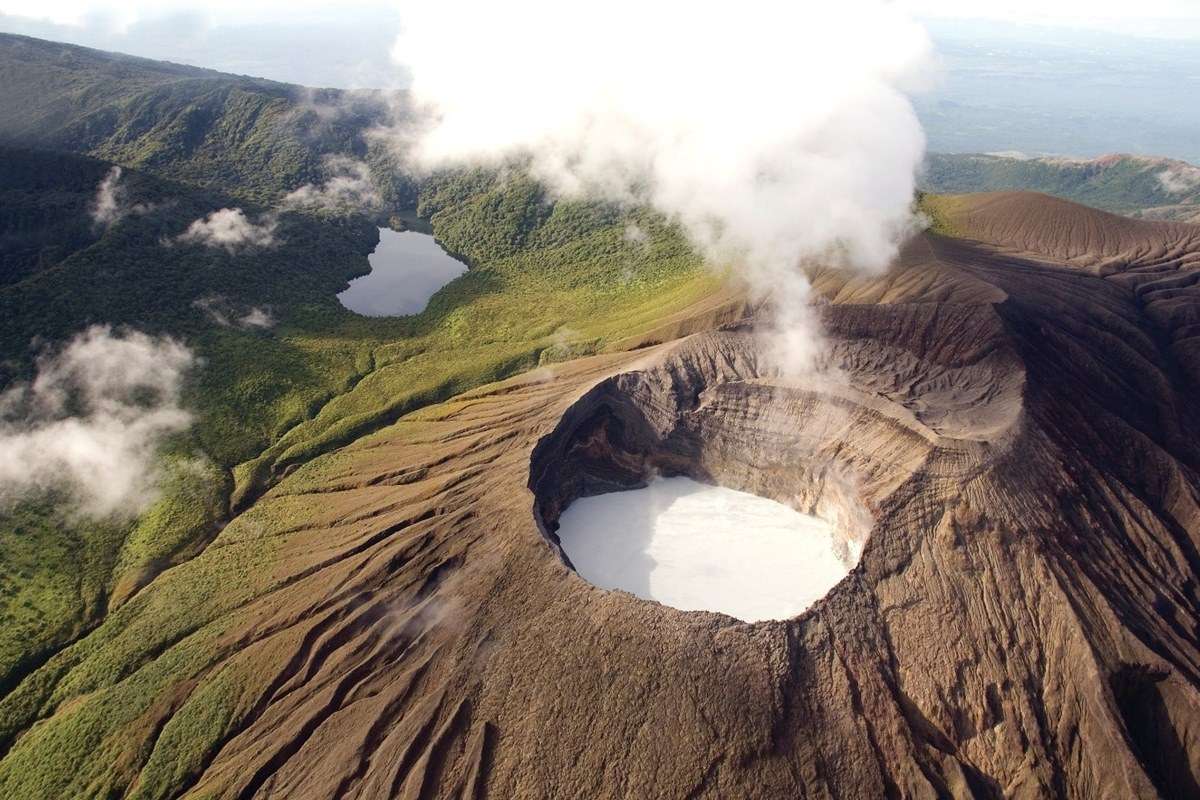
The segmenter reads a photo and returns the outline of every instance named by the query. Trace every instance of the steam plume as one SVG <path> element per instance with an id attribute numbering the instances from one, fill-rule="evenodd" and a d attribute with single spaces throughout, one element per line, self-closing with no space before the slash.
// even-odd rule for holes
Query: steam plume
<path id="1" fill-rule="evenodd" d="M 174 340 L 133 332 L 115 335 L 109 327 L 95 326 L 83 332 L 57 353 L 43 354 L 33 383 L 17 385 L 0 395 L 0 508 L 49 489 L 68 492 L 81 515 L 97 519 L 134 516 L 154 499 L 157 474 L 155 467 L 157 450 L 164 437 L 187 428 L 192 417 L 180 406 L 181 379 L 194 360 L 189 350 Z"/>
<path id="2" fill-rule="evenodd" d="M 439 3 L 405 3 L 394 57 L 413 71 L 412 96 L 429 123 L 407 145 L 417 164 L 429 168 L 465 161 L 497 162 L 515 155 L 529 156 L 533 173 L 560 194 L 647 203 L 680 223 L 713 263 L 737 265 L 758 297 L 779 309 L 779 354 L 790 368 L 802 368 L 811 358 L 812 326 L 804 309 L 808 286 L 798 267 L 813 259 L 877 271 L 887 266 L 912 223 L 910 208 L 925 137 L 905 93 L 923 83 L 930 64 L 930 42 L 922 28 L 884 0 L 851 0 L 835 4 L 785 4 L 752 0 L 733 9 L 719 5 L 617 0 L 599 7 L 539 0 L 485 4 L 450 1 Z"/>

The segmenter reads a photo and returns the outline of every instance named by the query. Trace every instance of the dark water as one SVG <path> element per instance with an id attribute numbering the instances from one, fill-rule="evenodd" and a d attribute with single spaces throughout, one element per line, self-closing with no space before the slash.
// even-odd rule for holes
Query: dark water
<path id="1" fill-rule="evenodd" d="M 337 296 L 347 309 L 366 316 L 396 316 L 420 313 L 436 291 L 466 271 L 467 266 L 446 253 L 430 235 L 413 231 L 397 232 L 390 229 L 380 229 L 380 243 L 369 257 L 371 272 L 366 276 L 351 281 L 349 288 Z"/>

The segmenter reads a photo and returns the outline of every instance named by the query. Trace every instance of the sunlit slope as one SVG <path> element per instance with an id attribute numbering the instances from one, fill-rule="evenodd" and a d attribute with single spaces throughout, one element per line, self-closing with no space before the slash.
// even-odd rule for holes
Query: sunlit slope
<path id="1" fill-rule="evenodd" d="M 1049 258 L 1101 273 L 1135 270 L 1167 269 L 1197 263 L 1196 246 L 1200 239 L 1200 226 L 1180 223 L 1137 220 L 1086 207 L 1066 200 L 1032 192 L 998 192 L 960 195 L 926 196 L 922 202 L 933 218 L 936 231 L 992 244 L 1010 252 Z"/>
<path id="2" fill-rule="evenodd" d="M 980 242 L 1001 256 L 1013 259 L 1013 269 L 1019 273 L 1024 259 L 1062 265 L 1122 288 L 1134 298 L 1151 331 L 1150 336 L 1170 354 L 1172 372 L 1178 372 L 1191 381 L 1200 383 L 1200 225 L 1136 220 L 1103 212 L 1046 195 L 1010 192 L 1003 193 L 924 197 L 924 207 L 934 220 L 934 229 L 949 236 Z M 1169 420 L 1175 410 L 1163 409 L 1159 411 Z M 1132 390 L 1131 396 L 1141 395 L 1141 388 Z"/>

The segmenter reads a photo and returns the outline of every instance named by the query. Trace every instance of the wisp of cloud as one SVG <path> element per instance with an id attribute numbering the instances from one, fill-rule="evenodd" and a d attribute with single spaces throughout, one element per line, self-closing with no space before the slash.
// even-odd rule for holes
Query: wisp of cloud
<path id="1" fill-rule="evenodd" d="M 213 293 L 194 300 L 192 306 L 202 312 L 212 322 L 221 327 L 230 328 L 236 327 L 244 330 L 272 328 L 277 322 L 269 309 L 256 306 L 244 306 L 222 295 Z"/>
<path id="2" fill-rule="evenodd" d="M 123 171 L 121 167 L 114 165 L 98 185 L 96 194 L 89 209 L 89 213 L 95 226 L 105 228 L 110 227 L 129 215 L 135 214 L 139 215 L 151 212 L 153 207 L 145 204 L 128 202 L 126 189 L 122 183 Z"/>
<path id="3" fill-rule="evenodd" d="M 180 401 L 182 378 L 195 361 L 190 351 L 174 339 L 152 337 L 136 331 L 115 334 L 108 326 L 92 326 L 57 352 L 42 355 L 33 382 L 17 385 L 0 395 L 0 508 L 47 491 L 65 492 L 70 498 L 70 512 L 95 519 L 132 518 L 155 498 L 157 452 L 165 437 L 186 429 L 192 420 Z"/>
<path id="4" fill-rule="evenodd" d="M 1200 189 L 1200 169 L 1189 165 L 1180 164 L 1166 169 L 1157 175 L 1158 180 L 1165 191 L 1171 194 L 1182 195 Z"/>
<path id="5" fill-rule="evenodd" d="M 491 4 L 448 1 L 439 3 L 405 3 L 394 58 L 413 72 L 412 97 L 426 124 L 405 142 L 408 154 L 420 168 L 528 156 L 534 174 L 560 194 L 649 204 L 683 226 L 714 264 L 737 266 L 758 298 L 775 307 L 782 361 L 798 369 L 812 359 L 810 337 L 816 334 L 806 311 L 808 286 L 799 269 L 809 259 L 875 271 L 886 267 L 911 228 L 915 175 L 923 157 L 924 135 L 906 93 L 929 80 L 931 42 L 922 28 L 885 0 L 849 0 L 835 4 L 784 4 L 752 0 L 733 9 L 720 5 L 616 0 L 601 7 L 536 0 Z"/>
<path id="6" fill-rule="evenodd" d="M 281 204 L 285 208 L 331 212 L 351 212 L 375 209 L 383 203 L 380 195 L 371 180 L 369 167 L 365 162 L 344 156 L 333 155 L 325 157 L 323 165 L 328 177 L 322 185 L 307 184 L 287 194 Z"/>
<path id="7" fill-rule="evenodd" d="M 278 243 L 274 234 L 278 226 L 278 219 L 274 213 L 265 214 L 258 222 L 252 222 L 241 208 L 223 208 L 191 223 L 184 233 L 178 236 L 176 241 L 186 244 L 200 244 L 210 247 L 223 249 L 232 254 L 240 249 L 250 247 L 270 247 Z"/>

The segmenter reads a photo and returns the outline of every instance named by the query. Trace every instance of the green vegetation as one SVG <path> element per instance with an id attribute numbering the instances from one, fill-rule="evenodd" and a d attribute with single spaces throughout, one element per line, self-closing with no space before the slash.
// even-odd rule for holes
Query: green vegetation
<path id="1" fill-rule="evenodd" d="M 576 355 L 594 351 L 652 325 L 657 318 L 712 291 L 714 284 L 677 230 L 644 212 L 638 223 L 651 235 L 643 245 L 625 241 L 626 218 L 615 210 L 582 203 L 549 203 L 533 183 L 520 177 L 503 180 L 476 171 L 439 176 L 431 181 L 422 207 L 440 241 L 474 265 L 468 273 L 437 292 L 422 315 L 394 320 L 368 320 L 348 314 L 322 337 L 298 336 L 292 341 L 308 353 L 327 351 L 349 341 L 371 341 L 370 368 L 350 380 L 354 383 L 276 439 L 272 445 L 235 469 L 237 507 L 256 496 L 286 469 L 388 424 L 407 412 L 484 383 L 526 370 L 548 359 L 543 355 L 570 342 Z"/>
<path id="2" fill-rule="evenodd" d="M 439 176 L 430 186 L 433 229 L 475 264 L 468 273 L 439 292 L 422 315 L 407 318 L 366 319 L 341 310 L 334 299 L 300 298 L 275 304 L 283 322 L 273 331 L 252 333 L 213 325 L 186 338 L 207 359 L 192 396 L 203 411 L 193 436 L 198 450 L 234 472 L 243 505 L 290 467 L 383 426 L 413 409 L 552 359 L 597 350 L 654 325 L 663 315 L 704 296 L 715 286 L 675 228 L 643 211 L 635 216 L 648 237 L 644 244 L 625 241 L 626 216 L 613 209 L 574 203 L 550 203 L 526 180 L 467 173 Z M 137 796 L 162 797 L 180 790 L 245 711 L 236 701 L 244 682 L 258 679 L 253 672 L 229 669 L 187 700 L 156 741 L 146 740 L 148 722 L 175 685 L 199 676 L 216 655 L 219 637 L 236 619 L 231 612 L 271 586 L 271 556 L 278 534 L 317 512 L 284 497 L 249 507 L 221 535 L 222 547 L 205 551 L 129 595 L 163 564 L 189 553 L 204 537 L 198 508 L 221 509 L 219 498 L 182 479 L 138 524 L 109 538 L 106 588 L 113 608 L 95 631 L 57 653 L 0 701 L 0 741 L 28 729 L 0 766 L 0 792 L 44 797 L 122 794 L 143 768 Z M 248 442 L 270 442 L 257 456 L 237 465 Z M 47 525 L 45 536 L 62 536 L 62 526 Z M 35 729 L 29 723 L 65 707 Z"/>
<path id="3" fill-rule="evenodd" d="M 677 228 L 650 212 L 579 202 L 555 202 L 520 170 L 466 170 L 435 175 L 419 187 L 396 171 L 395 156 L 361 136 L 378 114 L 378 105 L 271 83 L 0 35 L 0 142 L 32 141 L 59 151 L 0 144 L 0 383 L 30 378 L 38 345 L 64 341 L 92 323 L 124 325 L 181 339 L 201 358 L 186 387 L 186 405 L 197 414 L 192 430 L 171 440 L 162 456 L 161 497 L 136 520 L 100 522 L 71 515 L 69 497 L 33 497 L 0 515 L 0 751 L 0 797 L 123 796 L 166 797 L 179 792 L 247 710 L 238 704 L 243 686 L 259 677 L 246 662 L 209 677 L 153 738 L 177 687 L 204 674 L 240 606 L 271 587 L 273 550 L 281 536 L 320 511 L 290 497 L 253 502 L 289 471 L 433 402 L 542 364 L 617 347 L 717 287 Z M 368 319 L 343 309 L 335 294 L 368 269 L 366 257 L 378 241 L 375 216 L 278 212 L 277 246 L 230 251 L 172 242 L 192 221 L 222 207 L 239 207 L 256 219 L 283 193 L 319 176 L 320 156 L 338 151 L 366 158 L 386 204 L 377 217 L 428 229 L 472 268 L 441 290 L 419 316 Z M 121 180 L 127 202 L 145 207 L 106 228 L 92 225 L 87 209 L 114 160 L 126 167 Z M 268 310 L 275 324 L 267 329 L 237 323 L 251 309 Z M 635 242 L 625 235 L 631 221 L 646 235 Z"/>
<path id="4" fill-rule="evenodd" d="M 113 525 L 72 525 L 52 513 L 53 498 L 47 498 L 43 503 L 22 505 L 7 514 L 0 527 L 0 689 L 11 690 L 28 669 L 50 655 L 57 646 L 77 636 L 101 614 L 110 572 L 122 544 L 122 532 Z"/>
<path id="5" fill-rule="evenodd" d="M 1135 156 L 1112 156 L 1089 160 L 1053 158 L 1024 158 L 996 155 L 929 154 L 921 187 L 933 193 L 948 194 L 1013 190 L 1038 191 L 1104 210 L 1134 216 L 1187 219 L 1200 215 L 1200 183 L 1193 183 L 1191 191 L 1171 192 L 1161 177 L 1164 173 L 1200 174 L 1190 165 L 1176 161 Z"/>
<path id="6" fill-rule="evenodd" d="M 244 202 L 268 203 L 298 186 L 320 179 L 322 156 L 336 154 L 366 157 L 383 168 L 387 156 L 370 146 L 363 132 L 387 116 L 387 105 L 379 98 L 330 90 L 313 90 L 270 81 L 108 53 L 14 35 L 0 34 L 0 142 L 95 156 L 196 186 L 228 193 Z M 392 199 L 406 192 L 406 181 L 388 180 L 385 193 Z"/>
<path id="7" fill-rule="evenodd" d="M 340 351 L 326 359 L 309 358 L 272 334 L 219 326 L 196 301 L 217 297 L 233 311 L 266 306 L 282 316 L 307 304 L 340 313 L 334 295 L 350 277 L 366 272 L 365 256 L 375 244 L 377 233 L 370 220 L 311 219 L 289 214 L 280 221 L 280 248 L 236 255 L 200 246 L 163 245 L 199 216 L 225 205 L 230 198 L 126 169 L 121 182 L 128 203 L 150 207 L 149 213 L 129 215 L 106 230 L 93 226 L 87 210 L 111 164 L 84 157 L 0 147 L 0 239 L 21 244 L 7 251 L 0 279 L 0 378 L 5 384 L 30 377 L 38 348 L 31 343 L 64 341 L 92 323 L 126 325 L 183 339 L 205 360 L 188 391 L 188 404 L 200 417 L 192 433 L 172 446 L 176 454 L 165 462 L 162 499 L 135 523 L 85 521 L 57 511 L 70 505 L 52 497 L 36 499 L 0 517 L 0 686 L 9 686 L 49 654 L 100 621 L 110 603 L 122 600 L 162 569 L 186 556 L 215 533 L 214 523 L 227 513 L 231 466 L 255 455 L 288 425 L 277 417 L 304 413 L 286 409 L 290 399 L 302 405 L 338 390 L 357 365 L 338 366 Z"/>
<path id="8" fill-rule="evenodd" d="M 60 260 L 41 254 L 30 274 L 0 286 L 0 355 L 10 380 L 27 376 L 32 368 L 34 336 L 60 342 L 92 323 L 122 324 L 183 339 L 203 360 L 187 392 L 199 421 L 177 450 L 204 467 L 184 470 L 164 484 L 164 498 L 132 527 L 61 520 L 41 504 L 0 526 L 24 530 L 20 541 L 41 554 L 35 575 L 17 547 L 0 565 L 13 597 L 0 617 L 20 622 L 0 645 L 0 675 L 20 676 L 45 650 L 69 641 L 102 616 L 109 597 L 116 603 L 209 538 L 231 499 L 239 505 L 263 492 L 286 468 L 377 429 L 414 408 L 565 355 L 589 353 L 652 323 L 664 311 L 698 298 L 712 286 L 677 231 L 643 212 L 638 223 L 651 235 L 644 245 L 624 241 L 625 217 L 615 209 L 577 203 L 550 203 L 532 181 L 473 171 L 434 178 L 420 208 L 444 242 L 477 266 L 436 295 L 424 314 L 408 318 L 366 319 L 344 310 L 334 297 L 348 279 L 366 271 L 365 257 L 378 239 L 373 222 L 359 217 L 281 215 L 278 247 L 231 254 L 219 249 L 163 244 L 197 218 L 231 199 L 127 169 L 122 180 L 128 202 L 151 206 L 150 213 L 128 216 L 106 231 L 87 230 L 77 247 Z M 41 219 L 43 195 L 53 199 L 51 223 L 62 206 L 82 215 L 110 165 L 84 157 L 0 148 L 8 186 L 34 185 L 0 213 L 0 226 Z M 250 307 L 268 308 L 280 323 L 272 330 L 248 330 L 215 321 L 214 313 L 233 320 Z M 93 576 L 81 588 L 78 575 Z M 36 240 L 37 225 L 25 225 Z"/>
<path id="9" fill-rule="evenodd" d="M 72 253 L 94 242 L 99 237 L 89 218 L 89 206 L 97 186 L 109 168 L 104 163 L 87 159 L 65 159 L 61 156 L 30 151 L 0 149 L 0 286 L 16 283 L 64 259 Z"/>
<path id="10" fill-rule="evenodd" d="M 961 203 L 960 199 L 955 196 L 939 195 L 919 192 L 917 202 L 917 210 L 929 220 L 929 231 L 945 236 L 954 237 L 960 236 L 962 232 L 952 222 Z"/>
<path id="11" fill-rule="evenodd" d="M 211 535 L 213 521 L 223 513 L 228 487 L 221 473 L 198 458 L 165 457 L 162 480 L 163 496 L 132 524 L 105 523 L 75 518 L 57 511 L 66 499 L 50 497 L 18 506 L 0 518 L 0 690 L 6 691 L 46 657 L 102 619 L 108 608 L 118 605 L 145 582 Z"/>

